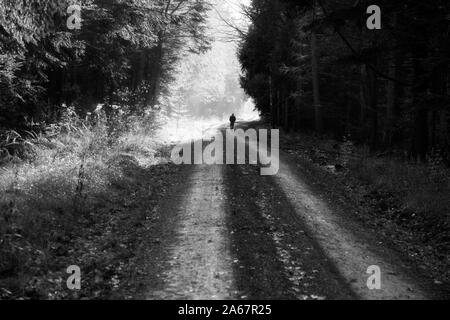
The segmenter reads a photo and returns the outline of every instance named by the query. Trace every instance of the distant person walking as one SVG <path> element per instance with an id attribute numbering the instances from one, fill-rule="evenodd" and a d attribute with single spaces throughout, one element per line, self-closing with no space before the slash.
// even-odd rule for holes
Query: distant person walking
<path id="1" fill-rule="evenodd" d="M 234 113 L 233 113 L 230 118 L 230 127 L 233 131 L 235 126 L 236 121 L 236 117 L 235 117 Z"/>

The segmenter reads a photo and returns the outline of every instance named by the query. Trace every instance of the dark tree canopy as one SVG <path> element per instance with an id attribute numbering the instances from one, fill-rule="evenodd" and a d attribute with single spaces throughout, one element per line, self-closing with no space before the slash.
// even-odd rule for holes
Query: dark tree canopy
<path id="1" fill-rule="evenodd" d="M 449 154 L 450 147 L 449 70 L 450 48 L 450 3 L 446 1 L 434 1 L 428 2 L 412 0 L 392 1 L 380 1 L 376 4 L 382 9 L 382 30 L 370 30 L 366 27 L 367 9 L 372 3 L 367 1 L 333 0 L 253 0 L 249 11 L 253 24 L 241 43 L 240 58 L 243 68 L 242 84 L 247 93 L 255 99 L 258 109 L 272 118 L 274 123 L 292 129 L 319 131 L 317 127 L 318 120 L 323 122 L 323 130 L 339 138 L 350 135 L 353 140 L 368 144 L 375 149 L 399 148 L 422 158 L 428 153 L 438 149 Z"/>
<path id="2" fill-rule="evenodd" d="M 75 105 L 80 112 L 92 110 L 98 103 L 124 106 L 130 112 L 138 113 L 158 105 L 158 98 L 170 82 L 174 63 L 186 52 L 202 52 L 209 48 L 209 40 L 205 35 L 207 13 L 211 6 L 204 0 L 80 0 L 82 21 L 80 30 L 68 30 L 66 22 L 69 17 L 67 10 L 73 2 L 68 0 L 41 0 L 23 1 L 5 0 L 0 3 L 0 125 L 17 127 L 26 123 L 25 119 L 37 121 L 53 121 L 57 119 L 63 105 Z"/>

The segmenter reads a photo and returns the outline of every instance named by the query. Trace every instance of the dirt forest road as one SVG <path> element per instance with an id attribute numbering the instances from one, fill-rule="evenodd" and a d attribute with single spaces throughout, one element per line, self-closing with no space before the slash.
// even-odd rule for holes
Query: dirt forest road
<path id="1" fill-rule="evenodd" d="M 287 155 L 281 152 L 279 174 L 272 176 L 260 176 L 260 167 L 253 165 L 185 165 L 171 191 L 160 207 L 159 220 L 153 224 L 148 247 L 144 254 L 142 297 L 148 299 L 288 299 L 312 300 L 335 299 L 419 299 L 440 298 L 438 294 L 394 251 L 379 243 L 377 235 L 366 231 L 349 217 L 342 209 L 331 203 L 304 180 L 297 164 Z M 381 272 L 381 289 L 370 290 L 366 284 L 370 276 L 367 271 L 370 266 L 378 266 Z M 245 128 L 249 125 L 240 123 L 240 127 Z"/>

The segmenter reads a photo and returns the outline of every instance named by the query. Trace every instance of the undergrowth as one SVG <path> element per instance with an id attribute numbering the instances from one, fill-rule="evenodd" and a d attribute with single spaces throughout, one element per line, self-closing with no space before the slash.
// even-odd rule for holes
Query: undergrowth
<path id="1" fill-rule="evenodd" d="M 15 131 L 3 131 L 0 136 L 0 207 L 0 299 L 15 296 L 34 296 L 26 291 L 35 277 L 59 267 L 55 262 L 57 256 L 66 250 L 64 245 L 73 240 L 77 235 L 80 222 L 89 224 L 90 215 L 96 206 L 108 198 L 108 189 L 111 184 L 118 183 L 126 177 L 123 168 L 129 165 L 144 167 L 157 163 L 155 157 L 159 144 L 155 139 L 155 120 L 152 115 L 139 118 L 117 114 L 113 117 L 108 115 L 99 107 L 94 114 L 82 119 L 71 109 L 67 107 L 60 123 L 45 126 L 40 132 L 26 131 L 19 133 Z"/>
<path id="2" fill-rule="evenodd" d="M 418 266 L 435 279 L 436 284 L 445 283 L 450 284 L 450 210 L 450 170 L 437 150 L 429 154 L 426 162 L 419 162 L 397 155 L 388 155 L 371 152 L 367 147 L 355 145 L 350 139 L 345 139 L 341 142 L 331 139 L 318 138 L 302 134 L 286 135 L 282 141 L 283 149 L 306 160 L 304 164 L 311 163 L 312 172 L 316 179 L 326 181 L 323 185 L 332 194 L 346 203 L 351 203 L 357 210 L 355 214 L 380 235 L 395 243 L 402 252 L 417 261 Z"/>

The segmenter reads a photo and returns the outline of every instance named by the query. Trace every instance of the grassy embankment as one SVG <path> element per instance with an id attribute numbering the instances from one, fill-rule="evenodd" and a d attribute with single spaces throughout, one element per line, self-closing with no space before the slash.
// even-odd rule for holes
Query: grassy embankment
<path id="1" fill-rule="evenodd" d="M 0 298 L 54 298 L 77 297 L 80 293 L 67 292 L 65 269 L 71 265 L 82 265 L 83 285 L 90 285 L 80 295 L 94 297 L 109 295 L 105 290 L 113 290 L 119 286 L 119 275 L 139 240 L 132 234 L 148 212 L 141 215 L 133 207 L 137 199 L 139 179 L 156 179 L 147 184 L 145 194 L 157 193 L 152 187 L 161 189 L 164 181 L 158 177 L 163 173 L 159 165 L 165 160 L 158 154 L 163 144 L 156 137 L 156 125 L 153 117 L 108 120 L 101 114 L 94 120 L 81 120 L 71 111 L 60 124 L 47 127 L 45 133 L 25 132 L 21 134 L 12 131 L 4 132 L 1 146 L 0 188 Z"/>

